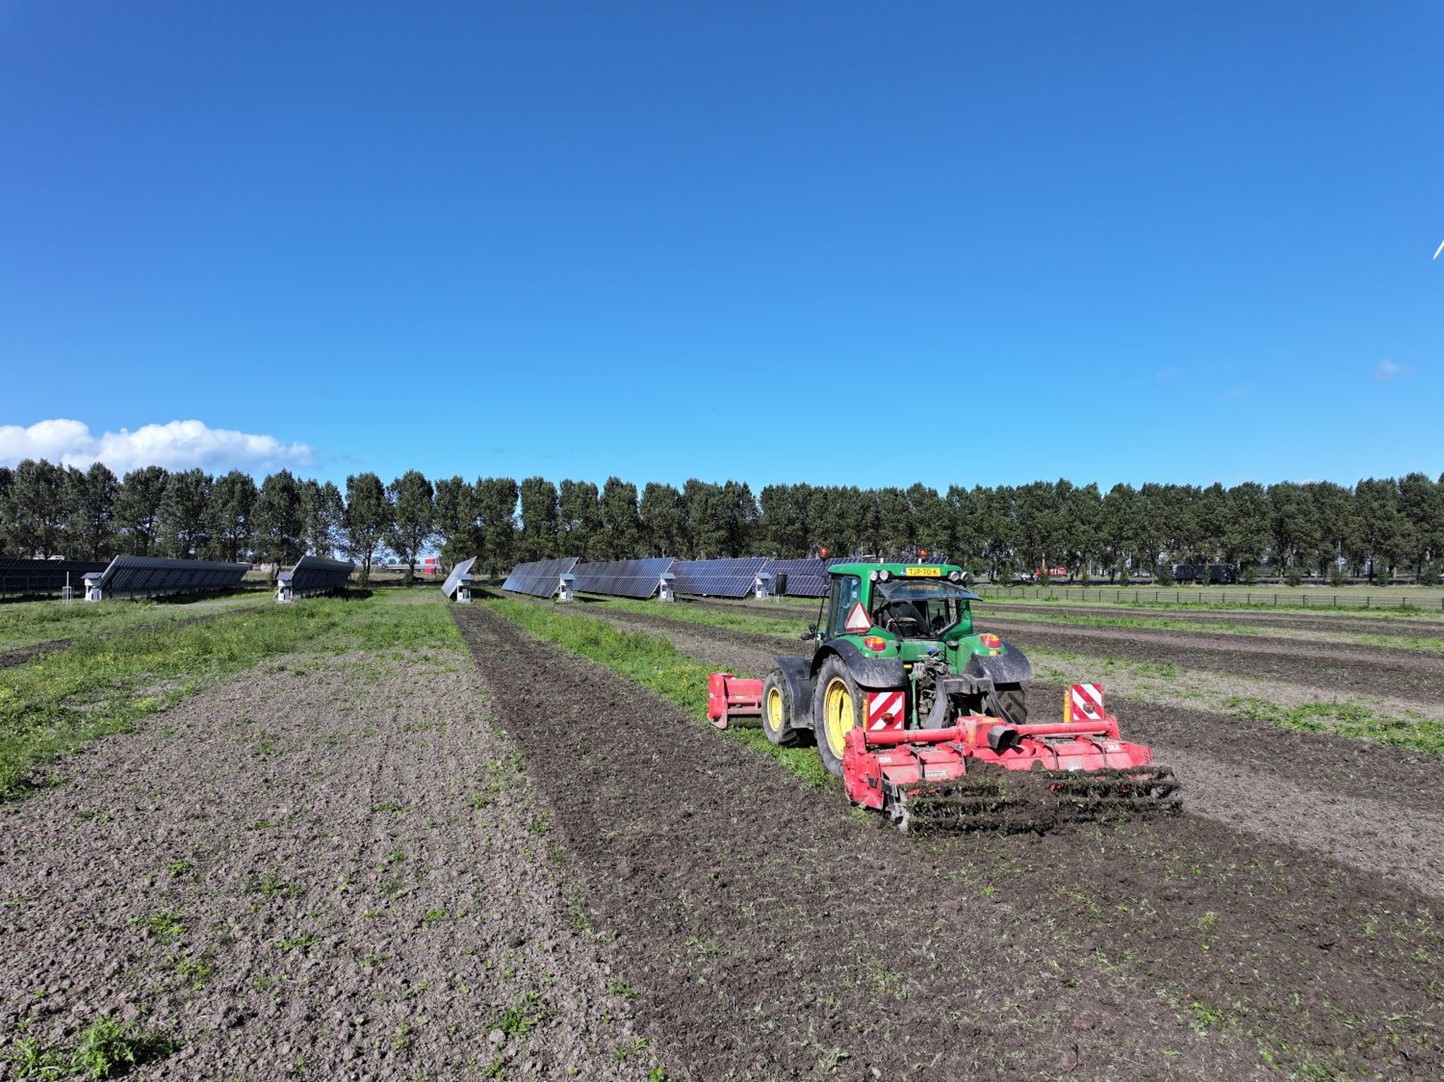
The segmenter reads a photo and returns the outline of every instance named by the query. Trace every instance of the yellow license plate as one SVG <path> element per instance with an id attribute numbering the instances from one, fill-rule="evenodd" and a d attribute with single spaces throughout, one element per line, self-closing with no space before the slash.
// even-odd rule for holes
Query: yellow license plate
<path id="1" fill-rule="evenodd" d="M 941 570 L 937 567 L 906 567 L 906 575 L 909 577 L 941 577 Z"/>

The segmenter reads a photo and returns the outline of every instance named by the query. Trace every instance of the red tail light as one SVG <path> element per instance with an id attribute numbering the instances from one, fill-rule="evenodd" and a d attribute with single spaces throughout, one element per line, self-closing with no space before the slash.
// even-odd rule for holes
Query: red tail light
<path id="1" fill-rule="evenodd" d="M 985 633 L 978 636 L 978 641 L 981 646 L 987 649 L 997 649 L 1001 647 L 1002 641 L 999 636 L 989 633 Z"/>
<path id="2" fill-rule="evenodd" d="M 886 649 L 887 644 L 887 640 L 880 636 L 868 636 L 863 639 L 864 647 L 875 652 L 881 652 Z"/>

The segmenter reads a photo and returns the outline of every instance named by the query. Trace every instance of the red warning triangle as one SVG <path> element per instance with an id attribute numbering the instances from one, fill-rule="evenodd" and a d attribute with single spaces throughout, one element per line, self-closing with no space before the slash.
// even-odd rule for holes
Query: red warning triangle
<path id="1" fill-rule="evenodd" d="M 858 633 L 864 632 L 872 628 L 872 623 L 866 611 L 860 602 L 856 602 L 850 611 L 844 624 L 844 629 L 849 632 Z"/>

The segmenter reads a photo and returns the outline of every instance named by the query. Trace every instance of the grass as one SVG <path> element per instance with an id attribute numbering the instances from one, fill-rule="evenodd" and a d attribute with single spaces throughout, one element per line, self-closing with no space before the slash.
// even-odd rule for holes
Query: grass
<path id="1" fill-rule="evenodd" d="M 506 599 L 495 599 L 484 602 L 501 615 L 521 625 L 537 637 L 569 649 L 643 685 L 682 708 L 700 721 L 706 721 L 707 681 L 713 666 L 681 653 L 667 640 L 637 632 L 621 630 L 603 621 L 542 606 Z M 778 748 L 770 743 L 760 729 L 732 728 L 722 734 L 775 759 L 808 784 L 823 787 L 831 781 L 812 747 Z"/>
<path id="2" fill-rule="evenodd" d="M 1289 708 L 1263 699 L 1251 697 L 1233 697 L 1227 700 L 1227 707 L 1240 717 L 1264 722 L 1286 730 L 1310 733 L 1327 733 L 1444 757 L 1444 723 L 1426 718 L 1399 718 L 1380 714 L 1362 705 L 1336 702 L 1310 702 Z"/>
<path id="3" fill-rule="evenodd" d="M 139 721 L 263 660 L 307 648 L 319 651 L 461 651 L 461 641 L 437 590 L 434 599 L 380 593 L 364 600 L 310 599 L 288 606 L 234 606 L 212 621 L 173 627 L 154 627 L 112 634 L 115 625 L 102 622 L 88 627 L 88 637 L 80 637 L 81 624 L 72 625 L 73 641 L 67 648 L 0 671 L 0 800 L 19 796 L 32 787 L 38 770 L 92 739 L 132 730 Z M 74 605 L 64 611 L 87 613 L 85 605 Z"/>
<path id="4" fill-rule="evenodd" d="M 198 617 L 271 607 L 275 604 L 271 593 L 249 593 L 182 602 L 147 599 L 119 599 L 96 604 L 80 602 L 66 605 L 58 601 L 29 601 L 0 605 L 0 650 L 11 650 L 74 638 L 88 638 L 115 633 L 159 628 Z"/>

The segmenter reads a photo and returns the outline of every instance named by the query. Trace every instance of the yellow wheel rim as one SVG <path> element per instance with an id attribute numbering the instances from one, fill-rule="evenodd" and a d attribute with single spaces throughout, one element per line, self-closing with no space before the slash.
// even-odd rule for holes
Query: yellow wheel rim
<path id="1" fill-rule="evenodd" d="M 831 752 L 840 760 L 844 753 L 846 733 L 855 726 L 856 717 L 853 700 L 845 681 L 835 677 L 827 686 L 824 693 L 824 735 Z"/>
<path id="2" fill-rule="evenodd" d="M 769 689 L 764 708 L 764 721 L 770 731 L 775 734 L 780 733 L 783 727 L 784 721 L 783 697 L 780 688 L 774 687 Z"/>

